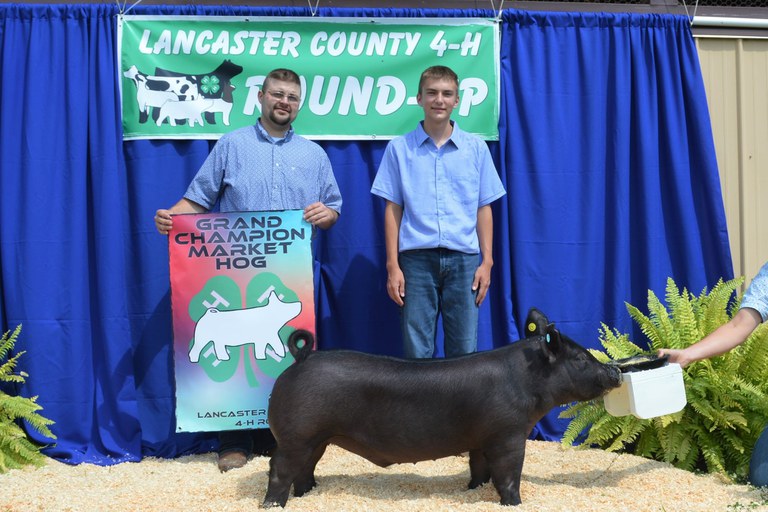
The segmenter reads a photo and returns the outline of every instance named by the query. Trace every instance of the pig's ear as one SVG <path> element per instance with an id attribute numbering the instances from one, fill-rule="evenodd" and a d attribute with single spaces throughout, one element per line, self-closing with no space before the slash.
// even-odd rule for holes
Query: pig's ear
<path id="1" fill-rule="evenodd" d="M 546 334 L 549 323 L 548 319 L 542 312 L 535 308 L 530 308 L 525 324 L 525 338 Z"/>
<path id="2" fill-rule="evenodd" d="M 546 349 L 550 362 L 554 362 L 556 356 L 560 349 L 562 343 L 560 333 L 554 326 L 554 324 L 548 324 L 546 327 L 546 331 L 544 335 Z"/>

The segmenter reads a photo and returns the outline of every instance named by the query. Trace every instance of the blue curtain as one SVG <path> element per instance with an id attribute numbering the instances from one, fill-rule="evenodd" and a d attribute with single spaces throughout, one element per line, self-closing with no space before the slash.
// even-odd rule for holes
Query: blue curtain
<path id="1" fill-rule="evenodd" d="M 153 211 L 175 203 L 212 147 L 209 141 L 122 141 L 115 52 L 117 6 L 105 5 L 46 5 L 8 4 L 0 6 L 0 307 L 2 330 L 24 325 L 17 350 L 26 350 L 18 367 L 30 375 L 19 391 L 24 397 L 37 395 L 58 439 L 45 453 L 67 463 L 111 464 L 151 456 L 169 457 L 215 449 L 215 435 L 175 433 L 167 241 L 154 230 Z M 489 143 L 508 195 L 495 204 L 495 263 L 491 293 L 481 311 L 480 350 L 515 342 L 528 308 L 537 305 L 565 332 L 585 346 L 597 348 L 600 322 L 630 332 L 639 343 L 623 302 L 644 306 L 648 289 L 662 294 L 667 276 L 695 292 L 733 274 L 704 88 L 687 19 L 681 17 L 619 14 L 540 13 L 509 10 L 501 17 L 502 96 L 499 143 Z M 401 354 L 396 309 L 384 289 L 383 204 L 369 193 L 385 142 L 324 142 L 344 197 L 344 213 L 336 226 L 316 239 L 318 341 L 321 349 L 346 348 L 391 355 Z M 309 9 L 138 5 L 131 14 L 180 14 L 309 16 Z M 320 9 L 320 16 L 493 17 L 491 10 Z M 532 437 L 558 440 L 564 427 L 555 410 L 537 425 Z"/>

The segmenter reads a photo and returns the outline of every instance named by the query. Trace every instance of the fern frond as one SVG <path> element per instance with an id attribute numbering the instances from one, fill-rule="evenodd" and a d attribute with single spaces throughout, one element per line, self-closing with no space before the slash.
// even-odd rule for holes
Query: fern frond
<path id="1" fill-rule="evenodd" d="M 725 465 L 725 460 L 723 452 L 720 446 L 715 442 L 708 442 L 701 445 L 701 452 L 709 472 L 716 472 L 726 475 L 728 472 Z"/>
<path id="2" fill-rule="evenodd" d="M 658 312 L 653 312 L 649 318 L 638 309 L 629 303 L 625 303 L 625 306 L 630 316 L 638 325 L 642 333 L 650 340 L 652 345 L 654 341 L 662 340 L 663 334 L 657 329 L 658 322 L 657 318 Z M 658 300 L 653 293 L 649 291 L 649 304 L 653 297 L 658 303 Z"/>
<path id="3" fill-rule="evenodd" d="M 617 437 L 621 435 L 623 422 L 625 417 L 614 417 L 605 413 L 603 416 L 597 419 L 589 430 L 586 438 L 583 443 L 586 445 L 595 445 L 605 449 L 614 444 Z"/>
<path id="4" fill-rule="evenodd" d="M 684 288 L 682 292 L 676 293 L 677 288 L 672 280 L 669 278 L 667 288 L 667 301 L 670 306 L 671 317 L 677 344 L 684 346 L 692 343 L 701 339 L 702 335 L 698 327 L 694 310 L 694 301 L 692 295 Z M 654 348 L 662 348 L 661 345 Z"/>
<path id="5" fill-rule="evenodd" d="M 25 424 L 51 439 L 57 438 L 49 428 L 54 422 L 37 413 L 43 408 L 37 403 L 37 396 L 26 398 L 18 396 L 12 396 L 0 391 L 0 474 L 12 469 L 20 468 L 27 464 L 40 465 L 44 463 L 45 458 L 40 451 L 42 447 L 30 441 L 22 427 Z M 19 352 L 0 365 L 0 381 L 24 383 L 27 374 L 23 372 L 13 373 L 20 357 L 25 352 Z M 12 333 L 6 332 L 0 339 L 0 360 L 8 356 L 13 348 L 21 329 L 20 324 Z"/>
<path id="6" fill-rule="evenodd" d="M 594 356 L 598 361 L 602 363 L 606 363 L 610 361 L 611 357 L 606 353 L 595 349 L 587 349 L 590 354 Z"/>
<path id="7" fill-rule="evenodd" d="M 48 425 L 52 425 L 54 422 L 41 416 L 36 412 L 43 408 L 36 403 L 37 397 L 26 398 L 18 396 L 7 396 L 0 401 L 0 421 L 7 422 L 14 422 L 17 420 L 24 420 L 31 426 L 40 433 L 49 437 L 54 437 L 48 428 Z"/>
<path id="8" fill-rule="evenodd" d="M 630 357 L 642 353 L 642 349 L 630 341 L 628 334 L 620 334 L 617 330 L 612 330 L 603 323 L 599 333 L 599 341 L 606 350 L 611 359 L 615 360 Z"/>
<path id="9" fill-rule="evenodd" d="M 620 417 L 620 420 L 616 426 L 615 435 L 611 443 L 603 448 L 607 451 L 612 452 L 622 450 L 627 446 L 632 444 L 636 441 L 640 434 L 648 428 L 649 424 L 630 415 Z"/>
<path id="10" fill-rule="evenodd" d="M 24 374 L 17 374 L 19 375 L 13 373 L 17 364 L 18 359 L 26 352 L 19 352 L 4 363 L 0 367 L 0 381 L 7 382 L 23 382 Z"/>
<path id="11" fill-rule="evenodd" d="M 661 429 L 667 428 L 671 425 L 677 423 L 681 423 L 684 417 L 685 413 L 685 408 L 677 413 L 669 414 L 653 418 L 653 423 L 656 428 Z"/>
<path id="12" fill-rule="evenodd" d="M 566 429 L 560 443 L 566 446 L 570 446 L 574 444 L 584 430 L 589 429 L 594 422 L 606 414 L 604 407 L 600 406 L 593 402 L 582 402 L 571 406 L 563 411 L 559 414 L 559 418 L 573 418 Z"/>
<path id="13" fill-rule="evenodd" d="M 662 460 L 669 463 L 676 464 L 682 461 L 691 460 L 690 453 L 694 448 L 692 441 L 686 428 L 678 423 L 659 430 L 659 436 Z"/>
<path id="14" fill-rule="evenodd" d="M 742 356 L 737 370 L 739 374 L 748 375 L 768 375 L 768 322 L 763 322 L 757 327 L 742 345 L 736 348 L 741 349 Z"/>
<path id="15" fill-rule="evenodd" d="M 738 278 L 724 282 L 720 278 L 708 294 L 704 290 L 699 297 L 699 302 L 701 310 L 699 313 L 699 327 L 704 337 L 720 326 L 726 323 L 734 315 L 730 314 L 730 305 L 734 299 L 734 295 L 738 295 L 736 292 L 743 282 L 743 278 Z"/>
<path id="16" fill-rule="evenodd" d="M 19 334 L 21 330 L 21 325 L 18 325 L 15 330 L 11 333 L 10 331 L 5 332 L 1 338 L 0 336 L 0 361 L 6 358 L 15 344 Z"/>
<path id="17" fill-rule="evenodd" d="M 664 346 L 679 345 L 679 338 L 675 330 L 668 310 L 653 293 L 649 291 L 649 297 L 648 304 L 649 316 L 656 325 L 659 333 L 655 338 L 648 337 L 653 346 Z M 669 283 L 668 281 L 667 290 L 669 294 Z"/>
<path id="18" fill-rule="evenodd" d="M 660 450 L 660 444 L 657 429 L 652 426 L 643 431 L 638 438 L 635 448 L 631 453 L 646 458 L 655 459 Z"/>

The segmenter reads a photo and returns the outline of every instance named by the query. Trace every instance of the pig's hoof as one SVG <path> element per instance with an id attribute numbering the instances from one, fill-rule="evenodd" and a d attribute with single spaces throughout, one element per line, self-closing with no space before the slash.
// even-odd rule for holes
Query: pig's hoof
<path id="1" fill-rule="evenodd" d="M 521 505 L 522 501 L 518 498 L 509 498 L 507 499 L 502 499 L 501 501 L 501 505 L 504 506 L 514 506 Z"/>
<path id="2" fill-rule="evenodd" d="M 281 503 L 277 501 L 268 501 L 266 499 L 262 505 L 262 508 L 268 508 L 283 507 L 285 506 L 285 502 Z"/>
<path id="3" fill-rule="evenodd" d="M 313 489 L 317 484 L 313 478 L 310 482 L 302 483 L 294 482 L 294 497 L 300 497 Z"/>
<path id="4" fill-rule="evenodd" d="M 483 479 L 471 479 L 468 485 L 468 489 L 474 489 L 479 487 L 490 481 L 490 477 Z"/>

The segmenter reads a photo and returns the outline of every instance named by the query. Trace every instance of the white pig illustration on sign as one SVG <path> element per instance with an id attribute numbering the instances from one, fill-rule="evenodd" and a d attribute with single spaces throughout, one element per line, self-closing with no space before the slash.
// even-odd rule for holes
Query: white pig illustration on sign
<path id="1" fill-rule="evenodd" d="M 273 291 L 270 295 L 266 306 L 235 310 L 220 310 L 210 307 L 197 322 L 194 333 L 194 341 L 189 353 L 189 360 L 194 363 L 198 362 L 202 351 L 209 343 L 213 343 L 215 355 L 218 360 L 230 360 L 226 348 L 254 344 L 255 359 L 266 359 L 266 350 L 269 345 L 278 357 L 284 357 L 286 353 L 278 332 L 286 323 L 301 313 L 301 302 L 282 302 Z"/>

